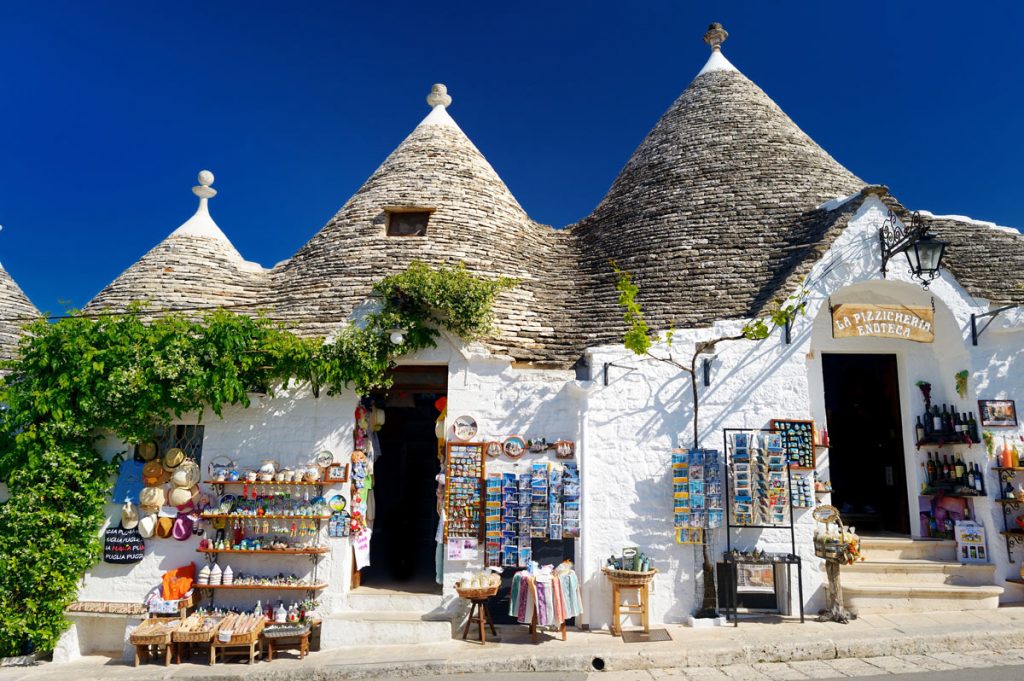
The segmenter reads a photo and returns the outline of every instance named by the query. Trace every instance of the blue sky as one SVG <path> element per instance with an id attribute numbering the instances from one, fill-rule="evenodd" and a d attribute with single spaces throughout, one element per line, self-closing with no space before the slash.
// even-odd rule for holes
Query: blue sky
<path id="1" fill-rule="evenodd" d="M 534 219 L 560 227 L 592 211 L 638 143 L 708 58 L 701 36 L 710 21 L 721 21 L 731 34 L 723 51 L 737 67 L 761 87 L 817 142 L 865 181 L 887 184 L 906 206 L 1024 226 L 1020 192 L 1024 137 L 1021 131 L 1024 3 L 1014 2 L 519 2 L 515 3 L 461 2 L 54 2 L 0 3 L 0 253 L 0 260 L 40 309 L 56 313 L 85 302 L 193 213 L 195 173 L 205 167 L 217 175 L 211 213 L 246 258 L 269 266 L 290 256 L 332 216 L 428 111 L 424 98 L 433 82 L 445 82 L 455 101 L 449 110 Z"/>

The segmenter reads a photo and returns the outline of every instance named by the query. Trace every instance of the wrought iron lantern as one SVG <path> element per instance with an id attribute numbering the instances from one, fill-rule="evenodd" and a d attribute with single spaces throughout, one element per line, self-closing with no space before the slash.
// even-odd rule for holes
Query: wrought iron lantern
<path id="1" fill-rule="evenodd" d="M 906 227 L 900 223 L 891 210 L 879 231 L 882 258 L 881 271 L 884 277 L 887 271 L 887 264 L 892 257 L 902 252 L 907 258 L 910 273 L 921 282 L 925 288 L 939 275 L 943 256 L 948 243 L 937 239 L 929 231 L 928 227 L 921 218 L 918 212 L 913 212 L 910 226 Z"/>

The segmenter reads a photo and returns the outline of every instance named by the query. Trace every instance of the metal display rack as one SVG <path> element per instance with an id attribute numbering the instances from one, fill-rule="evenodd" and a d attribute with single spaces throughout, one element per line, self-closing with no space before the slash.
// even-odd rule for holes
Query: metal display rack
<path id="1" fill-rule="evenodd" d="M 723 557 L 723 563 L 729 567 L 732 573 L 730 606 L 723 609 L 727 619 L 731 619 L 734 625 L 738 627 L 738 579 L 739 565 L 786 565 L 787 582 L 790 577 L 789 566 L 797 565 L 798 598 L 801 624 L 805 621 L 802 575 L 802 562 L 796 551 L 795 526 L 793 513 L 792 476 L 786 453 L 786 478 L 789 512 L 789 524 L 734 524 L 733 519 L 733 476 L 729 467 L 733 466 L 730 433 L 754 433 L 769 434 L 777 432 L 771 429 L 725 428 L 723 432 L 723 450 L 726 468 L 725 485 L 726 496 L 725 505 L 726 551 Z M 791 553 L 762 553 L 759 558 L 752 555 L 732 554 L 732 532 L 750 529 L 789 530 Z"/>

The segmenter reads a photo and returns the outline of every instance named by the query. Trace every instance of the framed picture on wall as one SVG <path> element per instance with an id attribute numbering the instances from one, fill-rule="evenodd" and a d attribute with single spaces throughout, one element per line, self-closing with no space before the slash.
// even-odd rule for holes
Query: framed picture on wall
<path id="1" fill-rule="evenodd" d="M 329 466 L 326 471 L 324 479 L 325 482 L 348 482 L 348 464 L 342 464 L 336 463 Z"/>
<path id="2" fill-rule="evenodd" d="M 978 404 L 982 427 L 1017 426 L 1017 421 L 1014 400 L 979 400 Z"/>

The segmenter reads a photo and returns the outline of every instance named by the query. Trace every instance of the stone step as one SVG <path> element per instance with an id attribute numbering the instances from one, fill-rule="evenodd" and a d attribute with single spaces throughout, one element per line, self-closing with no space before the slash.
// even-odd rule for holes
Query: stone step
<path id="1" fill-rule="evenodd" d="M 999 605 L 999 597 L 1005 590 L 1000 586 L 911 585 L 907 584 L 872 584 L 868 585 L 854 584 L 849 585 L 844 581 L 842 585 L 845 606 L 856 614 L 881 614 L 889 612 L 915 612 L 981 610 L 996 609 Z"/>
<path id="2" fill-rule="evenodd" d="M 955 540 L 939 540 L 861 536 L 861 548 L 867 562 L 884 562 L 902 560 L 927 560 L 943 562 L 956 562 L 956 551 Z"/>
<path id="3" fill-rule="evenodd" d="M 436 594 L 397 591 L 361 587 L 347 593 L 347 609 L 357 611 L 382 612 L 392 611 L 404 612 L 428 613 L 441 609 L 443 602 L 443 597 L 440 593 Z"/>
<path id="4" fill-rule="evenodd" d="M 351 611 L 329 615 L 324 618 L 321 636 L 321 647 L 325 649 L 347 647 L 380 645 L 381 643 L 406 645 L 413 644 L 446 642 L 452 640 L 452 625 L 450 619 L 438 620 L 423 619 L 425 616 L 419 613 Z"/>
<path id="5" fill-rule="evenodd" d="M 841 571 L 841 579 L 844 589 L 848 586 L 861 585 L 886 584 L 976 586 L 992 586 L 995 582 L 995 564 L 966 564 L 920 560 L 878 561 L 870 560 L 843 567 Z"/>

